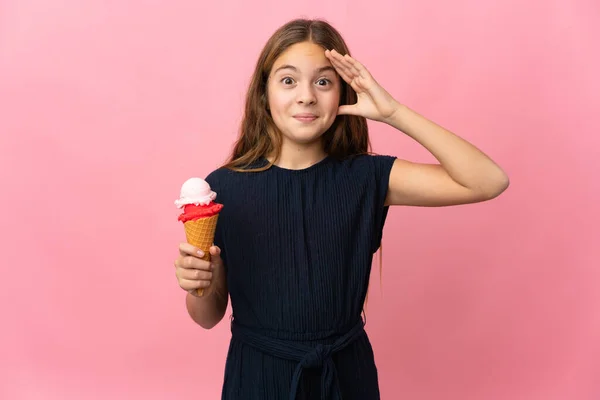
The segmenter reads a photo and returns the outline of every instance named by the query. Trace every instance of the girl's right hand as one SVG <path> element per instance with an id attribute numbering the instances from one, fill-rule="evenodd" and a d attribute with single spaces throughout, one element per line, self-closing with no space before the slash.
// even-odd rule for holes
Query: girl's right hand
<path id="1" fill-rule="evenodd" d="M 205 289 L 203 296 L 206 296 L 208 289 L 211 285 L 213 277 L 213 270 L 220 267 L 222 263 L 220 255 L 220 247 L 214 246 L 210 247 L 211 261 L 202 260 L 204 253 L 199 249 L 188 243 L 180 243 L 179 248 L 180 255 L 175 261 L 176 275 L 179 284 L 181 288 L 189 292 L 193 295 L 198 297 L 197 289 Z"/>

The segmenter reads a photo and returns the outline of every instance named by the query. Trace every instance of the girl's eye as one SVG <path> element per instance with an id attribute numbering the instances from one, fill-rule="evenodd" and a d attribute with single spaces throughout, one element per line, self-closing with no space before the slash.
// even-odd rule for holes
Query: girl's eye
<path id="1" fill-rule="evenodd" d="M 332 83 L 331 82 L 329 79 L 324 78 L 317 80 L 317 85 L 322 86 L 324 86 Z M 282 78 L 281 81 L 284 85 L 290 85 L 294 83 L 294 81 L 293 79 L 289 77 L 284 77 L 286 78 Z"/>

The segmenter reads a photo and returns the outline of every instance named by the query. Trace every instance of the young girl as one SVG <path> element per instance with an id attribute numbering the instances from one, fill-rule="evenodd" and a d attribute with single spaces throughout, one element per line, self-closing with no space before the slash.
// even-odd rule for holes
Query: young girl
<path id="1" fill-rule="evenodd" d="M 373 255 L 379 247 L 389 206 L 445 206 L 493 200 L 508 187 L 508 178 L 501 168 L 471 144 L 420 115 L 392 97 L 350 53 L 343 39 L 331 25 L 319 20 L 293 20 L 275 32 L 261 53 L 249 89 L 239 138 L 229 162 L 206 177 L 224 207 L 219 218 L 211 262 L 201 260 L 202 252 L 186 243 L 179 244 L 180 257 L 174 262 L 180 286 L 188 292 L 186 302 L 190 317 L 202 327 L 210 329 L 223 319 L 230 295 L 233 313 L 231 324 L 232 336 L 226 364 L 222 399 L 379 399 L 378 376 L 371 347 L 361 314 L 367 290 Z M 420 143 L 439 161 L 439 165 L 416 164 L 394 156 L 371 155 L 366 118 L 391 125 Z M 194 295 L 196 288 L 206 288 L 202 297 Z"/>

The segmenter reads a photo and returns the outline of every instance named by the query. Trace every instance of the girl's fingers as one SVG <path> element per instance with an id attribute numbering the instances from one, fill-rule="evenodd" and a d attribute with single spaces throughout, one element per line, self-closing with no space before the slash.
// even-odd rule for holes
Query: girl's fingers
<path id="1" fill-rule="evenodd" d="M 206 288 L 210 286 L 210 281 L 204 280 L 198 280 L 200 281 L 194 280 L 180 279 L 179 282 L 180 287 L 185 290 L 190 290 L 202 288 Z"/>
<path id="2" fill-rule="evenodd" d="M 345 65 L 341 63 L 338 59 L 334 57 L 330 57 L 330 60 L 337 72 L 347 83 L 351 82 L 353 78 Z"/>
<path id="3" fill-rule="evenodd" d="M 343 67 L 336 62 L 334 61 L 333 63 L 336 70 L 341 77 L 348 83 L 349 83 L 352 81 L 352 77 L 348 75 L 348 74 L 343 68 Z"/>
<path id="4" fill-rule="evenodd" d="M 358 71 L 354 66 L 352 62 L 353 59 L 348 55 L 344 56 L 337 52 L 338 51 L 333 50 L 331 53 L 335 60 L 340 64 L 344 66 L 344 69 L 352 73 L 353 74 L 357 74 L 358 76 Z"/>
<path id="5" fill-rule="evenodd" d="M 350 56 L 350 55 L 347 54 L 343 56 L 344 61 L 353 67 L 357 72 L 362 68 L 364 68 L 358 61 Z"/>
<path id="6" fill-rule="evenodd" d="M 186 242 L 182 242 L 184 243 L 180 243 L 179 248 L 180 255 L 183 257 L 187 256 L 204 257 L 204 252 L 196 247 Z"/>
<path id="7" fill-rule="evenodd" d="M 213 262 L 206 261 L 197 257 L 187 256 L 185 257 L 180 257 L 175 260 L 174 264 L 175 268 L 184 269 L 195 269 L 199 270 L 212 271 L 213 267 Z"/>
<path id="8" fill-rule="evenodd" d="M 342 64 L 344 65 L 345 71 L 349 74 L 356 76 L 359 76 L 364 79 L 368 79 L 371 78 L 371 75 L 365 66 L 360 63 L 360 62 L 349 55 L 350 54 L 342 55 L 334 50 L 331 53 L 334 58 Z"/>
<path id="9" fill-rule="evenodd" d="M 363 77 L 360 72 L 358 68 L 350 62 L 349 61 L 348 59 L 344 58 L 342 62 L 343 63 L 346 70 L 347 71 L 355 77 Z"/>
<path id="10" fill-rule="evenodd" d="M 180 279 L 193 280 L 212 280 L 212 272 L 196 269 L 185 269 L 181 268 L 177 270 L 176 274 Z"/>

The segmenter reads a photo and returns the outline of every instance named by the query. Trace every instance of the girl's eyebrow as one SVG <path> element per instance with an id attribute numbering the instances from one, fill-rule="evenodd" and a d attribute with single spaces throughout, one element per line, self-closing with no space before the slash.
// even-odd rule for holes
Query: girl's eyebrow
<path id="1" fill-rule="evenodd" d="M 290 69 L 296 72 L 298 72 L 298 70 L 295 66 L 287 64 L 281 66 L 274 71 L 274 74 L 281 70 L 286 69 Z M 327 71 L 335 71 L 334 67 L 330 66 L 324 66 L 317 69 L 316 70 L 317 73 L 321 73 Z"/>

